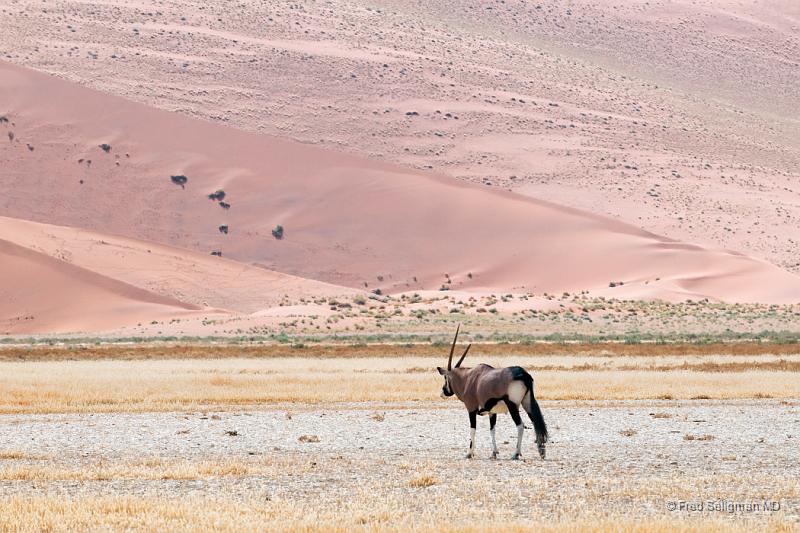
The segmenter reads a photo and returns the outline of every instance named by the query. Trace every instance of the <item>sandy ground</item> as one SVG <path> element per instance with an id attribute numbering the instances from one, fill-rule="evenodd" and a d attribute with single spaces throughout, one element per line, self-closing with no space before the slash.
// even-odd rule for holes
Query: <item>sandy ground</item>
<path id="1" fill-rule="evenodd" d="M 338 404 L 325 408 L 296 404 L 285 407 L 249 407 L 237 412 L 190 412 L 123 414 L 0 416 L 0 472 L 0 496 L 57 496 L 71 501 L 110 495 L 168 499 L 194 497 L 302 503 L 307 513 L 356 503 L 393 502 L 399 512 L 418 512 L 421 522 L 445 518 L 429 508 L 431 501 L 449 500 L 448 512 L 458 509 L 457 523 L 492 520 L 534 524 L 545 516 L 552 522 L 586 519 L 676 519 L 682 522 L 712 518 L 741 525 L 747 522 L 762 530 L 769 523 L 800 524 L 797 456 L 800 421 L 797 401 L 715 401 L 543 402 L 543 411 L 551 432 L 547 461 L 535 458 L 532 431 L 525 432 L 524 461 L 510 461 L 517 434 L 508 416 L 501 416 L 497 425 L 501 460 L 489 461 L 488 420 L 479 419 L 478 459 L 465 460 L 468 426 L 466 413 L 453 401 L 449 408 L 429 410 L 423 403 L 382 404 L 378 403 Z M 669 511 L 670 501 L 779 502 L 779 512 Z M 190 475 L 183 479 L 159 479 L 158 470 L 175 463 L 186 464 L 217 461 L 251 465 L 236 473 Z M 152 470 L 149 474 L 113 474 L 122 464 Z M 343 518 L 356 526 L 361 514 Z M 22 454 L 8 459 L 13 449 Z"/>
<path id="2" fill-rule="evenodd" d="M 185 311 L 219 307 L 241 314 L 258 313 L 280 304 L 285 296 L 296 298 L 354 294 L 352 289 L 395 294 L 415 290 L 470 290 L 545 293 L 577 292 L 616 298 L 682 300 L 706 298 L 728 302 L 795 303 L 800 300 L 800 276 L 741 253 L 676 241 L 613 219 L 450 178 L 195 119 L 138 104 L 7 63 L 0 63 L 0 97 L 5 105 L 0 126 L 10 142 L 0 142 L 3 187 L 9 192 L 0 197 L 0 237 L 7 248 L 21 245 L 57 274 L 59 263 L 97 273 L 93 282 L 108 285 L 108 277 L 152 294 L 133 294 L 129 287 L 115 289 L 134 298 L 117 298 L 121 312 L 104 302 L 95 313 L 80 306 L 78 297 L 54 293 L 62 302 L 50 306 L 46 292 L 36 290 L 49 276 L 40 267 L 38 275 L 15 257 L 2 261 L 6 286 L 0 296 L 0 333 L 99 331 L 115 325 L 148 324 L 165 318 L 138 301 L 169 301 L 185 317 Z M 350 288 L 342 289 L 261 270 L 267 269 Z M 80 314 L 82 323 L 63 319 Z M 102 300 L 101 290 L 86 302 Z"/>
<path id="3" fill-rule="evenodd" d="M 798 126 L 793 118 L 798 96 L 798 6 L 791 0 L 735 2 L 728 0 L 623 2 L 559 0 L 548 2 L 450 0 L 423 3 L 406 0 L 303 2 L 264 1 L 231 7 L 223 2 L 183 0 L 162 5 L 115 0 L 99 3 L 64 1 L 45 6 L 28 0 L 8 3 L 0 9 L 0 54 L 8 60 L 168 110 L 443 173 L 494 188 L 511 189 L 540 198 L 609 215 L 669 237 L 739 250 L 798 272 L 796 228 L 800 215 Z"/>

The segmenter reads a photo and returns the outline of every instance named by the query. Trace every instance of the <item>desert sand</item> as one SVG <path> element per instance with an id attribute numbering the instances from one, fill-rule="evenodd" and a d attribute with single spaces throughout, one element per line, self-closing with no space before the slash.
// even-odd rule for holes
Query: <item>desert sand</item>
<path id="1" fill-rule="evenodd" d="M 800 220 L 800 130 L 795 119 L 800 85 L 800 7 L 792 0 L 648 0 L 556 0 L 549 2 L 449 0 L 423 3 L 406 0 L 302 2 L 267 0 L 236 5 L 182 0 L 161 5 L 114 0 L 95 3 L 68 1 L 46 6 L 24 0 L 0 8 L 0 57 L 111 93 L 186 115 L 442 173 L 492 189 L 511 189 L 530 196 L 616 218 L 654 233 L 701 245 L 734 249 L 798 273 L 797 243 Z"/>
<path id="2" fill-rule="evenodd" d="M 263 285 L 261 280 L 240 280 L 240 296 L 251 301 L 238 304 L 232 292 L 212 304 L 197 292 L 214 280 L 203 276 L 214 269 L 212 252 L 223 255 L 219 279 L 254 271 L 249 264 L 333 284 L 388 293 L 419 289 L 505 290 L 522 292 L 609 291 L 611 283 L 623 282 L 622 298 L 707 299 L 737 302 L 793 303 L 800 300 L 800 278 L 767 263 L 733 252 L 678 242 L 612 219 L 510 193 L 461 182 L 446 176 L 405 168 L 261 134 L 256 134 L 148 107 L 4 63 L 0 93 L 6 106 L 8 142 L 0 143 L 6 192 L 1 201 L 4 215 L 159 242 L 208 254 L 192 282 L 195 291 L 168 286 L 184 282 L 148 281 L 139 267 L 125 275 L 129 257 L 115 253 L 100 254 L 95 268 L 92 252 L 72 252 L 62 236 L 47 249 L 62 260 L 77 256 L 82 267 L 116 275 L 125 281 L 197 305 L 213 305 L 250 312 L 275 303 L 275 285 L 269 298 L 254 302 L 249 287 Z M 165 269 L 148 274 L 161 280 L 171 277 Z M 6 234 L 25 240 L 26 231 L 11 229 Z M 286 231 L 279 239 L 271 233 L 279 223 Z M 174 267 L 182 278 L 191 277 L 186 268 Z M 186 183 L 176 183 L 171 176 L 185 176 Z M 26 245 L 42 248 L 34 239 Z M 72 233 L 76 246 L 82 237 Z"/>

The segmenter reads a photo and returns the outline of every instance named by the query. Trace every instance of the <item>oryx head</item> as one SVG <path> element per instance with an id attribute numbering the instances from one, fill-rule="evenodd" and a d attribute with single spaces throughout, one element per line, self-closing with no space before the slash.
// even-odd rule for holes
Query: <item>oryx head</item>
<path id="1" fill-rule="evenodd" d="M 441 367 L 437 367 L 438 373 L 444 377 L 444 383 L 441 394 L 442 398 L 452 396 L 454 393 L 451 383 L 451 378 L 453 370 L 459 368 L 467 354 L 472 344 L 469 344 L 456 364 L 454 368 L 452 365 L 452 360 L 460 328 L 460 324 L 459 323 L 450 351 L 448 361 L 447 370 Z"/>

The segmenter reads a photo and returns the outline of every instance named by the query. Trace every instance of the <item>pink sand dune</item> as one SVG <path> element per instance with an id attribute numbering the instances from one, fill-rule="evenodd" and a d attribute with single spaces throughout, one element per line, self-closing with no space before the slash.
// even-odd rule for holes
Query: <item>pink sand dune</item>
<path id="1" fill-rule="evenodd" d="M 209 312 L 221 311 L 239 313 L 251 313 L 262 309 L 280 306 L 284 299 L 319 298 L 353 295 L 360 291 L 284 274 L 226 259 L 179 248 L 89 230 L 39 223 L 0 216 L 0 239 L 152 293 L 170 298 Z"/>
<path id="2" fill-rule="evenodd" d="M 0 125 L 0 179 L 4 192 L 0 199 L 0 214 L 47 223 L 84 228 L 191 249 L 204 254 L 217 250 L 237 261 L 334 284 L 393 292 L 440 288 L 545 292 L 605 290 L 611 281 L 648 285 L 647 298 L 660 298 L 659 283 L 665 281 L 663 293 L 732 301 L 800 302 L 800 278 L 764 262 L 723 250 L 711 250 L 674 241 L 617 221 L 513 194 L 281 139 L 238 130 L 137 104 L 22 68 L 0 63 L 0 114 L 6 114 L 11 122 Z M 224 189 L 228 210 L 206 196 Z M 279 223 L 286 229 L 282 240 L 275 239 L 270 231 Z M 170 175 L 188 176 L 185 189 L 171 182 Z M 15 140 L 9 143 L 3 130 L 14 130 Z M 98 147 L 102 142 L 112 145 L 108 154 Z M 228 226 L 228 234 L 219 232 L 220 225 Z"/>
<path id="3" fill-rule="evenodd" d="M 93 331 L 117 327 L 142 321 L 190 315 L 199 308 L 167 297 L 161 296 L 75 266 L 0 239 L 0 334 L 42 332 L 56 333 L 78 331 Z"/>

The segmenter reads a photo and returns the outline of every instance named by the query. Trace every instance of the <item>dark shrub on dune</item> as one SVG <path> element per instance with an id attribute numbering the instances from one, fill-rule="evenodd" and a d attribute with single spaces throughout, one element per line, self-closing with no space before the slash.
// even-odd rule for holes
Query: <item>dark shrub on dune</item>
<path id="1" fill-rule="evenodd" d="M 185 188 L 185 184 L 188 182 L 188 178 L 184 175 L 172 175 L 171 177 L 171 181 L 176 184 L 182 186 L 180 187 Z"/>

